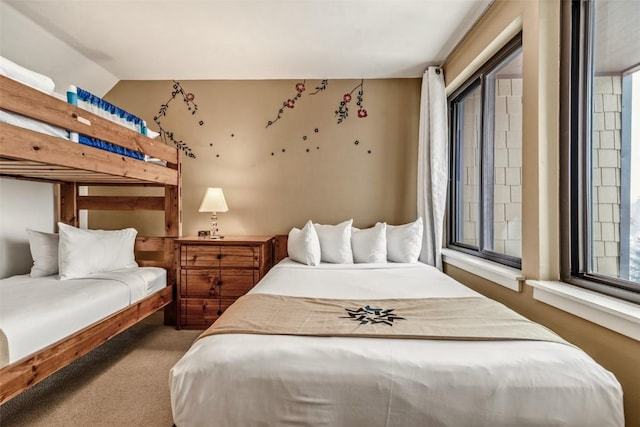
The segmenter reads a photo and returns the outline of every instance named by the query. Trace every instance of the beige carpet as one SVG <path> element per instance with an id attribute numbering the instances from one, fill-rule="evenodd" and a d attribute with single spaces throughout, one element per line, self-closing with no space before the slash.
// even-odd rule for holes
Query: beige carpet
<path id="1" fill-rule="evenodd" d="M 169 370 L 188 349 L 200 331 L 177 331 L 174 327 L 162 326 L 162 313 L 156 313 L 88 354 L 0 407 L 0 423 L 1 427 L 20 426 L 172 426 L 168 379 Z"/>

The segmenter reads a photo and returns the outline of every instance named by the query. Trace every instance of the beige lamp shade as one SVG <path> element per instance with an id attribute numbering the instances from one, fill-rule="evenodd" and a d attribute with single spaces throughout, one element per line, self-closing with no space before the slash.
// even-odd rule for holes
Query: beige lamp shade
<path id="1" fill-rule="evenodd" d="M 200 206 L 199 208 L 199 212 L 227 212 L 228 208 L 223 192 L 221 188 L 208 188 L 205 192 Z"/>

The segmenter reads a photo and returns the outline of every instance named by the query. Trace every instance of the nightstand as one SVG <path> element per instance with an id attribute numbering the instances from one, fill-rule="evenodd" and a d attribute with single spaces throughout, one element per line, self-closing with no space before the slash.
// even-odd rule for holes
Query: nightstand
<path id="1" fill-rule="evenodd" d="M 218 241 L 207 238 L 182 238 L 176 239 L 178 261 L 177 286 L 178 318 L 177 327 L 187 329 L 204 329 L 211 325 L 235 300 L 250 290 L 267 272 L 273 264 L 274 236 L 226 236 Z"/>

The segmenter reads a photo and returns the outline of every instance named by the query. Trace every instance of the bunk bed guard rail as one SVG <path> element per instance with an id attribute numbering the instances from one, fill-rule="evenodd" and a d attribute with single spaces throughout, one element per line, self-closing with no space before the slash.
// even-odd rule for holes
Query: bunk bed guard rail
<path id="1" fill-rule="evenodd" d="M 135 131 L 143 135 L 153 137 L 153 135 L 149 135 L 149 131 L 144 120 L 79 87 L 71 85 L 67 91 L 67 102 L 72 105 L 76 106 L 80 106 L 84 109 L 113 122 Z M 147 156 L 140 152 L 125 148 L 115 144 L 104 141 L 74 132 L 69 132 L 70 140 L 81 144 L 98 148 L 140 160 L 148 160 Z"/>

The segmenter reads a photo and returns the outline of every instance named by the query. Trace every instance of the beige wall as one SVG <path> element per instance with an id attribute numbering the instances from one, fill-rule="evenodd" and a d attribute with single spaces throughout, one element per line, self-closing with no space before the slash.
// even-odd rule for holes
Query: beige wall
<path id="1" fill-rule="evenodd" d="M 274 118 L 283 102 L 297 93 L 294 80 L 261 81 L 182 81 L 183 90 L 194 94 L 198 110 L 193 116 L 177 98 L 170 103 L 167 117 L 162 119 L 162 125 L 188 144 L 196 155 L 196 159 L 183 157 L 183 235 L 193 235 L 199 230 L 209 230 L 209 214 L 197 212 L 203 192 L 207 186 L 222 186 L 230 211 L 218 214 L 220 231 L 225 234 L 287 233 L 293 225 L 300 227 L 309 219 L 319 222 L 334 223 L 353 217 L 356 226 L 365 226 L 380 221 L 403 223 L 416 218 L 416 199 L 417 141 L 420 89 L 420 79 L 364 80 L 364 103 L 369 117 L 357 118 L 356 91 L 349 105 L 349 117 L 341 124 L 336 123 L 335 112 L 343 95 L 359 84 L 360 80 L 330 80 L 326 90 L 313 96 L 309 95 L 321 81 L 307 80 L 305 92 L 292 109 L 286 109 L 278 122 L 267 128 L 267 121 Z M 172 89 L 171 81 L 121 81 L 106 95 L 107 99 L 144 118 L 152 129 L 157 130 L 153 118 L 161 104 L 169 99 Z M 153 235 L 162 232 L 162 218 L 154 213 L 137 214 L 133 224 L 142 234 Z M 132 224 L 130 214 L 124 214 L 115 219 L 110 215 L 91 213 L 89 227 L 115 227 Z M 91 189 L 92 193 L 110 191 L 105 189 Z"/>
<path id="2" fill-rule="evenodd" d="M 523 94 L 522 159 L 522 194 L 526 194 L 522 201 L 522 269 L 526 279 L 559 280 L 559 241 L 558 171 L 559 165 L 559 46 L 560 0 L 522 1 L 497 0 L 491 8 L 449 57 L 444 65 L 447 88 L 449 94 L 514 35 L 522 29 L 523 35 Z M 507 305 L 535 321 L 548 326 L 569 341 L 579 346 L 618 378 L 624 390 L 626 425 L 640 425 L 640 372 L 637 368 L 640 354 L 640 343 L 604 328 L 534 300 L 531 288 L 526 285 L 522 293 L 517 293 L 451 266 L 446 266 L 446 272 L 466 285 Z"/>

